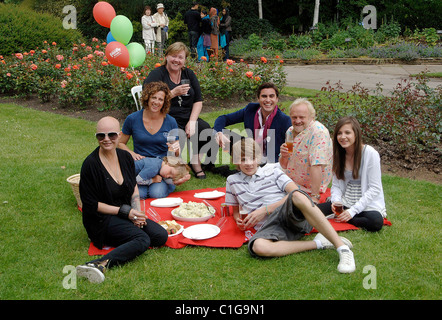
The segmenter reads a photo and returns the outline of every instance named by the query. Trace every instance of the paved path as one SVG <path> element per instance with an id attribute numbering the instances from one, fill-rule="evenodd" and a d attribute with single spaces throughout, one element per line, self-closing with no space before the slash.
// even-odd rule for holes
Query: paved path
<path id="1" fill-rule="evenodd" d="M 388 64 L 382 65 L 316 65 L 294 66 L 286 65 L 285 69 L 287 73 L 287 86 L 319 90 L 326 85 L 326 83 L 329 79 L 333 86 L 340 80 L 343 87 L 342 91 L 350 90 L 353 85 L 360 82 L 362 86 L 370 90 L 374 90 L 377 83 L 383 83 L 383 93 L 389 92 L 399 83 L 401 79 L 408 78 L 410 74 L 417 74 L 428 69 L 428 72 L 442 72 L 442 65 L 410 65 Z M 434 88 L 438 85 L 442 85 L 442 78 L 432 78 L 429 82 L 429 86 Z"/>

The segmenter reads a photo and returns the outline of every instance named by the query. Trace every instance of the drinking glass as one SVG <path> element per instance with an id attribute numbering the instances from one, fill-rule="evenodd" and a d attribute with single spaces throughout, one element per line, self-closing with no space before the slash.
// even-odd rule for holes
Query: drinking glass
<path id="1" fill-rule="evenodd" d="M 288 151 L 290 154 L 293 153 L 293 143 L 294 141 L 293 132 L 288 130 L 286 133 L 286 141 L 285 141 Z"/>
<path id="2" fill-rule="evenodd" d="M 332 211 L 333 211 L 336 217 L 338 216 L 344 211 L 343 204 L 342 202 L 334 202 L 332 207 Z"/>
<path id="3" fill-rule="evenodd" d="M 190 80 L 188 79 L 182 79 L 180 83 L 181 83 L 181 85 L 185 84 L 189 84 L 189 91 L 190 89 Z M 183 96 L 189 96 L 191 95 L 187 92 L 186 94 L 182 95 Z"/>

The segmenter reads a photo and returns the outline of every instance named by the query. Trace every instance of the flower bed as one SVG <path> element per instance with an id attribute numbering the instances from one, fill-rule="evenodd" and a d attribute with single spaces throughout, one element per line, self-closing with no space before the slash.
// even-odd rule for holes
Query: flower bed
<path id="1" fill-rule="evenodd" d="M 131 87 L 142 83 L 151 70 L 161 65 L 163 59 L 154 54 L 148 54 L 142 67 L 134 68 L 121 68 L 110 65 L 104 53 L 106 43 L 102 43 L 94 37 L 90 43 L 73 44 L 72 48 L 68 50 L 63 50 L 54 43 L 43 42 L 43 46 L 27 52 L 22 52 L 7 56 L 0 56 L 0 92 L 9 95 L 28 96 L 37 95 L 42 102 L 57 101 L 62 107 L 73 106 L 80 109 L 95 104 L 100 109 L 116 108 L 121 109 L 134 109 L 133 99 L 130 92 Z M 263 57 L 254 64 L 250 65 L 242 60 L 238 61 L 229 60 L 225 62 L 213 60 L 209 62 L 198 63 L 190 58 L 187 66 L 196 72 L 205 99 L 222 99 L 234 96 L 247 100 L 253 97 L 259 84 L 266 81 L 273 81 L 280 89 L 285 85 L 286 79 L 282 60 L 273 60 Z"/>

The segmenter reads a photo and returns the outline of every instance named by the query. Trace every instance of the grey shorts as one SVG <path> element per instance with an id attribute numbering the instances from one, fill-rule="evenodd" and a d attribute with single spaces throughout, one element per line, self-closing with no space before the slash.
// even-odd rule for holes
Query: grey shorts
<path id="1" fill-rule="evenodd" d="M 314 207 L 314 204 L 308 194 L 300 190 L 295 190 L 289 194 L 286 201 L 272 213 L 263 225 L 249 241 L 248 248 L 250 254 L 254 257 L 259 257 L 253 250 L 253 244 L 256 239 L 264 239 L 276 241 L 293 241 L 298 240 L 304 236 L 307 233 L 311 232 L 312 226 L 308 223 L 303 214 L 292 202 L 292 196 L 293 192 L 300 192 L 308 197 Z"/>

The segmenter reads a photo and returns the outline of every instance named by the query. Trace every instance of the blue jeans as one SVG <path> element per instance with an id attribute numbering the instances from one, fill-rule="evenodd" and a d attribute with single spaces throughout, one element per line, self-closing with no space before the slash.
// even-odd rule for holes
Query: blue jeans
<path id="1" fill-rule="evenodd" d="M 162 181 L 158 183 L 153 183 L 149 186 L 145 185 L 138 185 L 139 192 L 140 196 L 141 199 L 152 198 L 162 198 L 167 197 L 170 193 L 174 191 L 176 187 L 174 184 L 167 184 L 166 182 Z"/>
<path id="2" fill-rule="evenodd" d="M 197 46 L 199 37 L 199 33 L 195 31 L 188 31 L 189 42 L 190 46 L 191 55 L 192 57 L 196 57 L 197 55 Z"/>
<path id="3" fill-rule="evenodd" d="M 175 190 L 175 185 L 171 184 L 167 184 L 163 179 L 160 183 L 153 183 L 149 185 L 138 185 L 140 197 L 141 199 L 152 198 L 162 198 L 166 197 Z M 140 160 L 135 161 L 135 170 L 136 174 L 140 176 L 143 180 L 147 180 L 152 178 L 159 174 L 162 164 L 163 160 L 158 158 L 151 158 L 147 157 Z"/>

